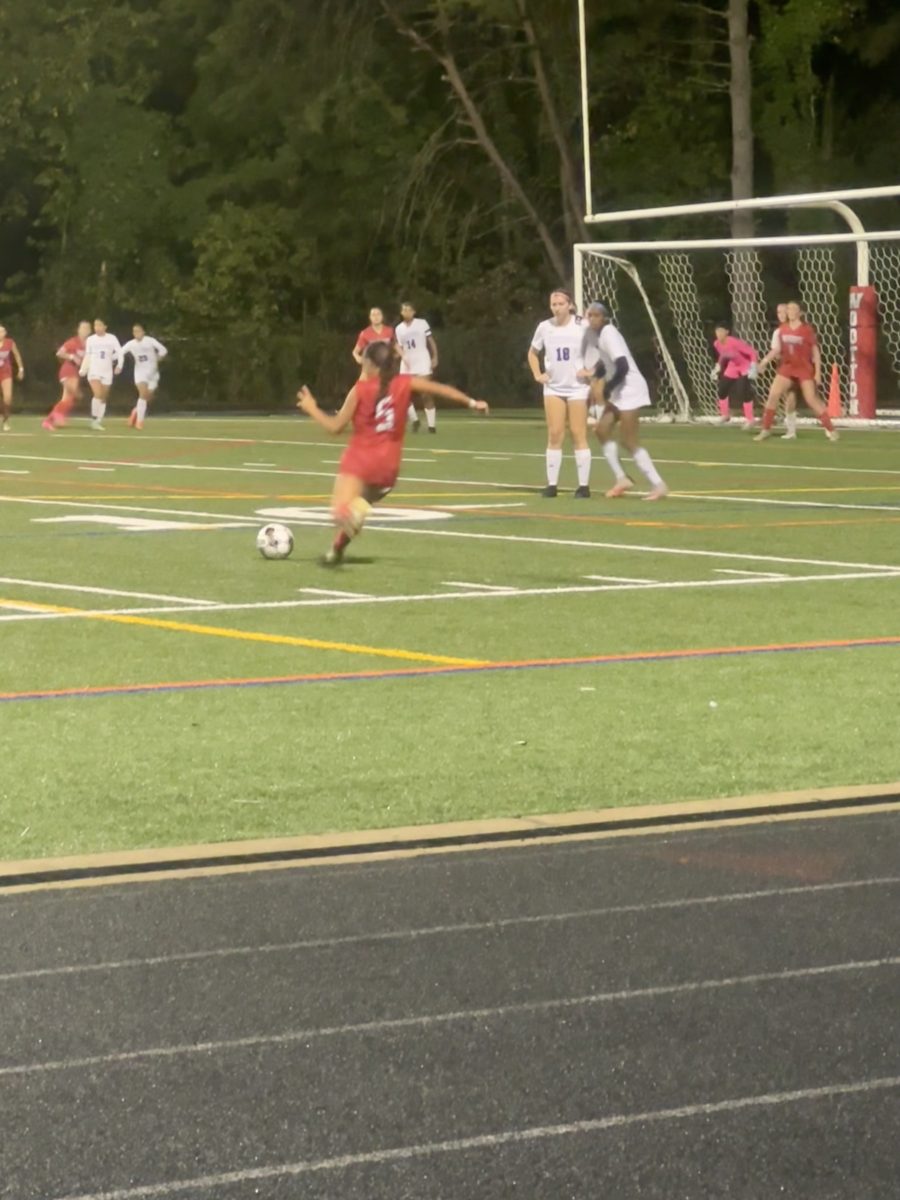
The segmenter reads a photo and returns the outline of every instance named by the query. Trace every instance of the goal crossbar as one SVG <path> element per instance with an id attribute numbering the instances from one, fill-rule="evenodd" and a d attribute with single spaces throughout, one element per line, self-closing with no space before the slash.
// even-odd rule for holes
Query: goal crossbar
<path id="1" fill-rule="evenodd" d="M 787 195 L 739 200 L 712 201 L 678 205 L 670 205 L 585 215 L 586 224 L 607 224 L 625 221 L 741 211 L 760 209 L 831 206 L 831 202 L 900 197 L 900 184 L 884 186 Z"/>
<path id="2" fill-rule="evenodd" d="M 881 242 L 900 241 L 900 230 L 821 234 L 764 236 L 745 238 L 685 239 L 630 241 L 610 241 L 586 243 L 576 243 L 575 251 L 599 251 L 613 253 L 644 251 L 672 251 L 698 249 L 733 249 L 762 247 L 835 244 L 876 241 Z"/>

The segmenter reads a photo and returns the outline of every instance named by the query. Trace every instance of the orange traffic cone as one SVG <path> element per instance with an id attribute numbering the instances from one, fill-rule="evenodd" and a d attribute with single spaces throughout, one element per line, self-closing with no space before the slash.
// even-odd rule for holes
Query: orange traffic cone
<path id="1" fill-rule="evenodd" d="M 830 418 L 839 418 L 843 416 L 840 388 L 840 378 L 838 365 L 835 362 L 832 366 L 827 407 L 827 413 Z"/>

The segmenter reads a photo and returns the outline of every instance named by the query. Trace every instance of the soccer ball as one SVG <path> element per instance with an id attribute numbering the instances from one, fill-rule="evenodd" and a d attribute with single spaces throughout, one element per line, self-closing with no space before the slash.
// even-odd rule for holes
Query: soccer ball
<path id="1" fill-rule="evenodd" d="M 285 559 L 292 553 L 294 542 L 291 530 L 283 524 L 266 524 L 259 530 L 256 540 L 256 546 L 264 558 L 272 560 Z"/>

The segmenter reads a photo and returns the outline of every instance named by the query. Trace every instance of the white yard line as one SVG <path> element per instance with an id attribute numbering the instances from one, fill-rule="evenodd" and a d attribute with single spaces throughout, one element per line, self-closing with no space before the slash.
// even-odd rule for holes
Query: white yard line
<path id="1" fill-rule="evenodd" d="M 900 517 L 900 504 L 888 505 L 866 504 L 856 504 L 833 501 L 791 500 L 761 497 L 725 495 L 694 494 L 687 492 L 676 491 L 671 493 L 672 498 L 717 503 L 736 503 L 783 507 L 813 508 L 831 510 L 890 512 Z"/>
<path id="2" fill-rule="evenodd" d="M 31 472 L 25 469 L 0 469 L 0 475 L 15 475 L 19 476 L 24 475 L 29 475 Z"/>
<path id="3" fill-rule="evenodd" d="M 113 616 L 159 615 L 194 612 L 214 613 L 231 612 L 256 612 L 314 607 L 424 603 L 433 604 L 437 602 L 486 599 L 516 599 L 549 596 L 591 595 L 607 592 L 662 591 L 765 585 L 774 587 L 789 584 L 900 579 L 900 567 L 889 573 L 883 570 L 829 574 L 816 574 L 778 577 L 760 576 L 708 580 L 651 582 L 636 584 L 565 585 L 539 588 L 513 588 L 498 590 L 471 590 L 452 592 L 431 592 L 414 594 L 326 596 L 297 600 L 214 604 L 202 601 L 202 605 L 133 608 L 112 610 L 88 610 L 71 613 L 12 613 L 0 616 L 0 622 L 35 620 L 58 620 Z"/>
<path id="4" fill-rule="evenodd" d="M 719 568 L 713 568 L 715 573 L 741 576 L 758 577 L 762 577 L 774 579 L 790 578 L 782 573 L 758 571 L 746 571 L 737 569 Z"/>
<path id="5" fill-rule="evenodd" d="M 90 472 L 97 472 L 114 473 L 116 469 L 114 466 L 106 466 L 82 465 L 76 468 L 81 471 Z"/>
<path id="6" fill-rule="evenodd" d="M 344 591 L 333 589 L 324 589 L 312 587 L 305 587 L 297 590 L 303 593 L 325 597 L 350 598 L 353 599 L 367 599 L 371 598 L 370 594 Z"/>
<path id="7" fill-rule="evenodd" d="M 216 601 L 179 596 L 113 589 L 12 577 L 0 577 L 0 584 L 38 588 L 42 590 L 53 590 L 127 598 L 168 601 L 178 604 L 189 604 L 207 607 L 216 605 Z"/>
<path id="8" fill-rule="evenodd" d="M 582 578 L 593 581 L 608 583 L 641 584 L 647 584 L 657 582 L 653 580 L 628 577 L 624 577 L 608 575 L 589 574 L 582 577 Z"/>
<path id="9" fill-rule="evenodd" d="M 506 593 L 517 590 L 511 585 L 495 585 L 480 583 L 457 581 L 442 581 L 441 586 L 453 587 L 473 590 L 478 591 L 493 591 L 502 593 Z"/>

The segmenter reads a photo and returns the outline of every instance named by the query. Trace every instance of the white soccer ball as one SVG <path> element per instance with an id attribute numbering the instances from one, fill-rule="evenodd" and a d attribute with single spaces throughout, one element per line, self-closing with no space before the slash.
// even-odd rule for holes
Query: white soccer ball
<path id="1" fill-rule="evenodd" d="M 293 534 L 289 528 L 282 524 L 275 523 L 266 525 L 259 530 L 256 540 L 256 546 L 264 558 L 272 560 L 285 559 L 291 554 L 294 544 Z"/>

